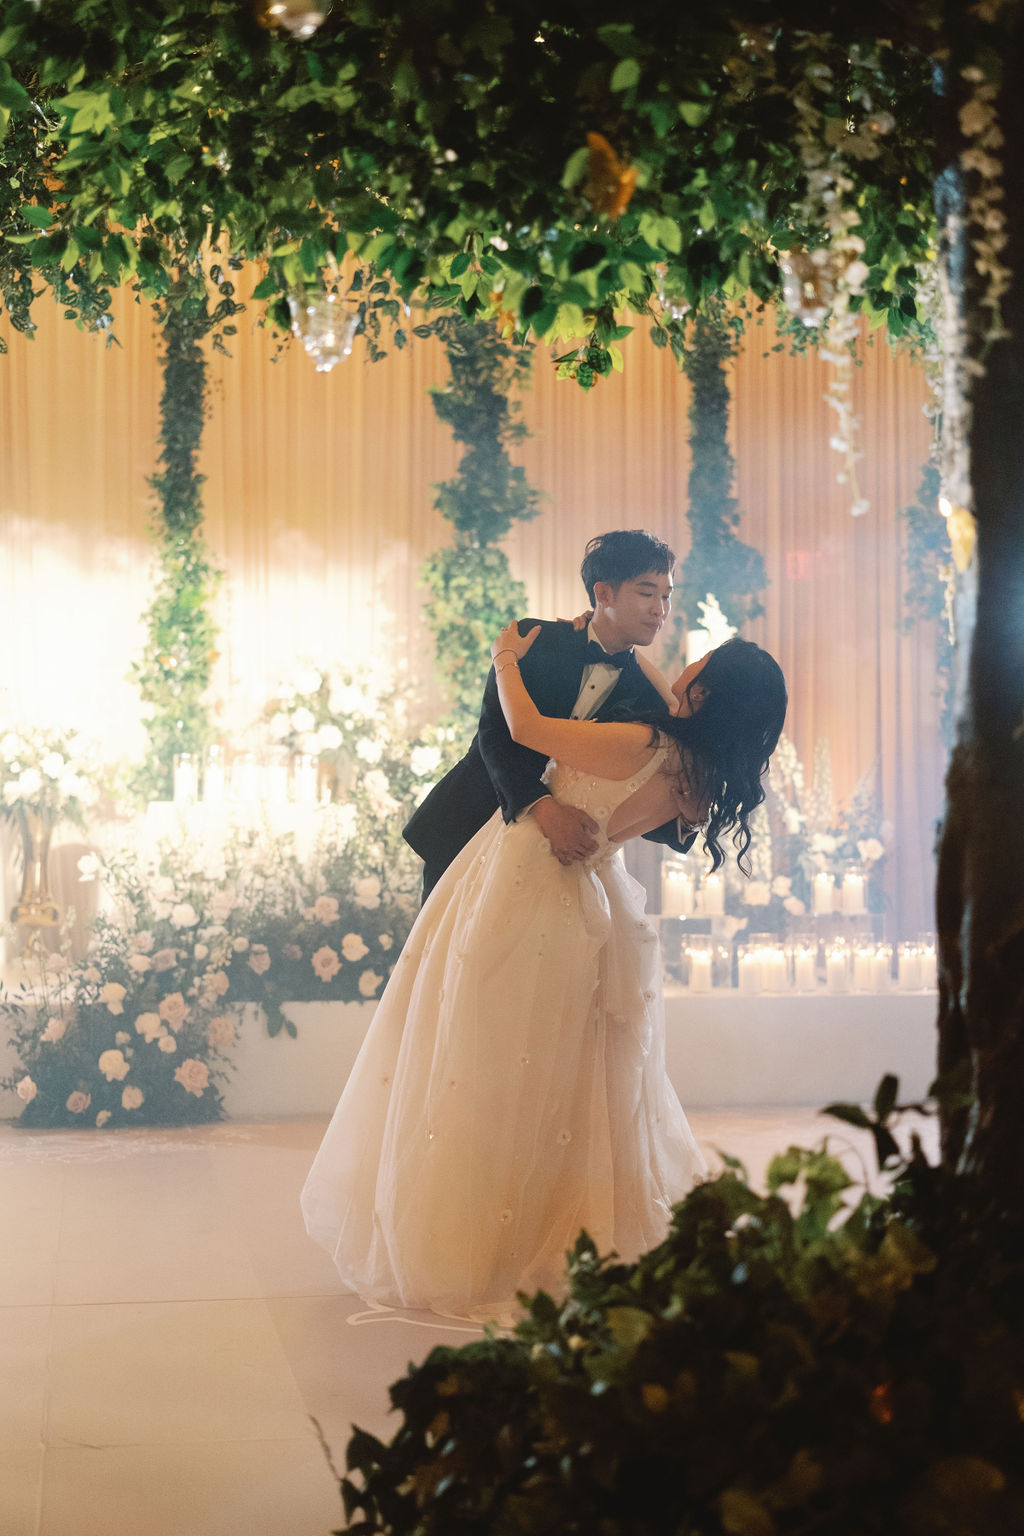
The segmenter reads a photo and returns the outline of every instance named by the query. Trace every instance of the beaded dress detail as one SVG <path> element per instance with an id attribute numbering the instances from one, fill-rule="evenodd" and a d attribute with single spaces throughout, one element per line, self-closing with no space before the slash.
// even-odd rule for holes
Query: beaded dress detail
<path id="1" fill-rule="evenodd" d="M 548 784 L 557 800 L 585 809 L 599 824 L 598 849 L 585 863 L 561 867 L 531 816 L 507 827 L 497 812 L 450 866 L 423 907 L 394 970 L 305 1185 L 302 1203 L 309 1234 L 330 1252 L 345 1284 L 369 1302 L 475 1319 L 502 1316 L 520 1290 L 564 1292 L 565 1254 L 585 1228 L 600 1249 L 632 1259 L 665 1237 L 671 1208 L 704 1172 L 704 1163 L 666 1073 L 660 948 L 644 912 L 645 891 L 627 872 L 605 830 L 614 811 L 640 789 L 664 761 L 663 747 L 631 781 L 610 781 L 551 764 Z"/>

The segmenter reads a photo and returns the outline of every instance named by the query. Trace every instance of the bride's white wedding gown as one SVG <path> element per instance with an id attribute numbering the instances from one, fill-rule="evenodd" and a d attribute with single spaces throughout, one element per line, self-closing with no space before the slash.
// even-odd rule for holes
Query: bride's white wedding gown
<path id="1" fill-rule="evenodd" d="M 475 1319 L 505 1315 L 518 1290 L 564 1292 L 565 1254 L 585 1228 L 602 1252 L 634 1258 L 664 1238 L 672 1206 L 704 1172 L 704 1163 L 665 1070 L 660 948 L 644 914 L 644 893 L 605 834 L 610 818 L 663 763 L 664 746 L 635 778 L 619 783 L 552 766 L 550 786 L 557 799 L 590 812 L 601 828 L 598 851 L 584 863 L 562 868 L 531 816 L 507 827 L 497 812 L 451 865 L 424 905 L 393 973 L 302 1192 L 308 1233 L 330 1252 L 345 1284 L 369 1302 Z"/>

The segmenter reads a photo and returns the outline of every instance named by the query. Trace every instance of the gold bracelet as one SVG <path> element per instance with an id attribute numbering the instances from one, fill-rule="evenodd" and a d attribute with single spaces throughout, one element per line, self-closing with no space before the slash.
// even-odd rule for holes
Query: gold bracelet
<path id="1" fill-rule="evenodd" d="M 502 648 L 495 655 L 493 659 L 497 659 L 498 656 L 505 654 L 510 654 L 518 658 L 518 653 L 515 652 L 513 648 Z"/>
<path id="2" fill-rule="evenodd" d="M 518 660 L 513 660 L 512 662 L 506 663 L 502 666 L 495 665 L 494 670 L 496 674 L 505 670 L 514 669 L 518 670 Z"/>

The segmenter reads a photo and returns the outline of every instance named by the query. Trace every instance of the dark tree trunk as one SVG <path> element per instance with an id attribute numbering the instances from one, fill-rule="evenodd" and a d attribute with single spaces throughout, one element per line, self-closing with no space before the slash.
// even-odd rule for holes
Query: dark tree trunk
<path id="1" fill-rule="evenodd" d="M 969 1110 L 946 1106 L 942 1121 L 944 1162 L 975 1178 L 1001 1214 L 1024 1214 L 1024 842 L 1024 92 L 1021 88 L 1024 42 L 1019 6 L 1013 6 L 999 38 L 1004 82 L 996 103 L 1004 139 L 1003 202 L 1009 239 L 1001 258 L 1013 275 L 1001 307 L 1008 338 L 995 341 L 986 354 L 984 372 L 971 386 L 970 470 L 977 529 L 973 637 L 957 636 L 969 654 L 958 732 L 947 781 L 947 803 L 940 843 L 937 900 L 940 963 L 939 1070 L 963 1070 L 975 1099 Z M 986 315 L 979 305 L 986 285 L 971 260 L 961 282 L 974 339 Z M 948 265 L 956 268 L 956 241 L 946 251 Z"/>

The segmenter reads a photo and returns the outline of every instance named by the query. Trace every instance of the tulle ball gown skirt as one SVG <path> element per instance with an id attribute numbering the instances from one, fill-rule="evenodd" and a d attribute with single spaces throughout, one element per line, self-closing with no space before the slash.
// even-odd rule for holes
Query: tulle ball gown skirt
<path id="1" fill-rule="evenodd" d="M 704 1172 L 703 1161 L 666 1073 L 659 945 L 643 913 L 644 892 L 610 849 L 590 865 L 559 866 L 532 820 L 506 827 L 497 814 L 474 838 L 431 893 L 394 971 L 302 1192 L 307 1231 L 330 1252 L 345 1284 L 368 1302 L 478 1320 L 506 1316 L 518 1291 L 564 1291 L 565 1254 L 584 1228 L 603 1251 L 630 1259 L 663 1239 L 672 1207 Z"/>

